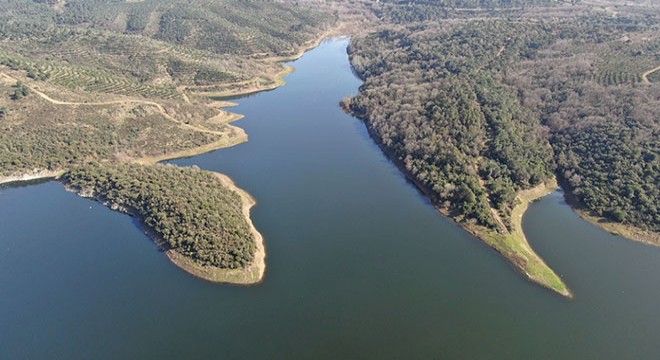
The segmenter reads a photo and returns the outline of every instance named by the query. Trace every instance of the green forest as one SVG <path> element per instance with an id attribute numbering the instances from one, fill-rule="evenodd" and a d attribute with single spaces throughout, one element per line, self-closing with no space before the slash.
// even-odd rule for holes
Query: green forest
<path id="1" fill-rule="evenodd" d="M 658 83 L 643 84 L 640 73 L 659 64 L 658 15 L 633 11 L 625 16 L 611 17 L 595 12 L 576 11 L 572 17 L 545 19 L 485 19 L 481 17 L 461 23 L 417 21 L 401 26 L 385 26 L 383 30 L 353 39 L 349 54 L 355 70 L 365 81 L 358 96 L 344 101 L 342 105 L 366 121 L 371 133 L 399 166 L 443 208 L 459 221 L 475 222 L 490 229 L 498 229 L 498 217 L 490 208 L 495 209 L 505 226 L 509 225 L 510 210 L 517 191 L 531 187 L 555 175 L 578 207 L 594 215 L 649 231 L 660 232 L 660 193 L 659 97 L 660 91 Z M 412 5 L 395 2 L 406 9 Z"/>
<path id="2" fill-rule="evenodd" d="M 536 186 L 552 175 L 554 162 L 551 149 L 543 134 L 538 116 L 521 105 L 515 91 L 497 78 L 496 69 L 527 52 L 531 43 L 543 41 L 543 34 L 525 25 L 514 25 L 504 22 L 486 22 L 476 25 L 445 29 L 427 26 L 401 31 L 386 30 L 353 42 L 349 51 L 354 68 L 365 80 L 359 95 L 344 103 L 353 113 L 365 119 L 378 141 L 413 178 L 433 195 L 435 202 L 461 221 L 475 221 L 480 225 L 499 230 L 510 227 L 510 215 L 517 191 Z M 498 50 L 506 46 L 508 51 L 498 54 Z M 496 209 L 499 216 L 494 216 L 491 208 Z M 521 34 L 512 39 L 511 34 Z"/>
<path id="3" fill-rule="evenodd" d="M 162 240 L 162 246 L 166 249 L 170 249 L 190 258 L 201 264 L 227 269 L 238 269 L 246 267 L 253 259 L 255 248 L 254 240 L 242 211 L 240 196 L 220 183 L 219 179 L 210 172 L 191 168 L 183 168 L 170 165 L 108 164 L 89 163 L 71 168 L 60 179 L 67 187 L 77 192 L 94 198 L 116 209 L 136 216 L 155 236 L 156 241 Z"/>

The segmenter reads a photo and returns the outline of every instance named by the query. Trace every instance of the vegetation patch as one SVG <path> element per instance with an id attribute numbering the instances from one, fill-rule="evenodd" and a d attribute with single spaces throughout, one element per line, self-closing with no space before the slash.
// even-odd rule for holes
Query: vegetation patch
<path id="1" fill-rule="evenodd" d="M 345 99 L 341 106 L 365 121 L 371 135 L 402 170 L 432 199 L 436 206 L 509 259 L 513 265 L 534 280 L 566 296 L 571 295 L 564 283 L 530 248 L 519 225 L 524 195 L 556 176 L 569 194 L 577 200 L 574 204 L 611 224 L 619 224 L 632 238 L 660 233 L 658 176 L 660 169 L 658 114 L 659 87 L 653 82 L 659 44 L 658 9 L 628 9 L 614 16 L 591 10 L 591 6 L 572 1 L 573 6 L 543 1 L 496 2 L 448 1 L 414 1 L 384 1 L 364 6 L 380 19 L 380 30 L 354 38 L 349 50 L 352 65 L 364 82 L 357 97 Z"/>
<path id="2" fill-rule="evenodd" d="M 133 215 L 139 218 L 156 239 L 165 249 L 172 250 L 203 265 L 226 269 L 238 269 L 247 267 L 253 261 L 255 250 L 255 241 L 242 211 L 242 200 L 236 192 L 225 187 L 213 173 L 190 168 L 182 168 L 170 165 L 108 164 L 92 163 L 74 167 L 59 178 L 68 188 L 84 196 L 94 198 L 113 208 Z"/>

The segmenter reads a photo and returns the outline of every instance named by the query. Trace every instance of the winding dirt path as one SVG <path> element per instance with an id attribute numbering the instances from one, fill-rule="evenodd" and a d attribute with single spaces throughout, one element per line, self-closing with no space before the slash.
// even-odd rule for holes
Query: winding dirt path
<path id="1" fill-rule="evenodd" d="M 648 76 L 655 72 L 660 70 L 660 66 L 658 66 L 645 72 L 641 75 L 643 83 L 647 84 L 651 84 L 651 82 L 648 78 Z"/>
<path id="2" fill-rule="evenodd" d="M 76 102 L 62 101 L 54 99 L 39 90 L 28 84 L 24 83 L 25 86 L 30 89 L 30 91 L 52 104 L 70 106 L 105 106 L 112 105 L 135 104 L 140 104 L 154 106 L 164 117 L 173 122 L 177 123 L 180 127 L 185 128 L 199 132 L 207 133 L 217 135 L 224 135 L 224 132 L 210 130 L 185 123 L 168 114 L 164 107 L 159 103 L 147 100 L 131 99 L 107 101 L 105 102 Z M 0 73 L 4 77 L 16 83 L 20 80 L 6 73 Z"/>

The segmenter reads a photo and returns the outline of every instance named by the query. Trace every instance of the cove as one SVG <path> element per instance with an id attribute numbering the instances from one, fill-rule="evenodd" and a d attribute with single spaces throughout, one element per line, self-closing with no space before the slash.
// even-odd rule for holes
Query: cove
<path id="1" fill-rule="evenodd" d="M 362 123 L 345 114 L 337 105 L 343 97 L 355 94 L 361 82 L 352 73 L 346 55 L 347 39 L 328 41 L 292 64 L 296 69 L 284 87 L 238 100 L 239 106 L 230 110 L 246 116 L 234 124 L 247 130 L 249 142 L 192 158 L 173 161 L 227 174 L 258 201 L 251 218 L 265 239 L 267 270 L 263 283 L 250 287 L 216 285 L 193 277 L 175 267 L 140 230 L 131 218 L 67 192 L 56 181 L 0 188 L 0 358 L 153 358 L 293 359 L 460 359 L 659 359 L 660 250 L 612 235 L 576 217 L 559 191 L 531 205 L 522 223 L 532 246 L 567 282 L 577 297 L 571 302 L 523 279 L 497 253 L 436 212 L 427 200 L 398 172 L 369 137 Z"/>

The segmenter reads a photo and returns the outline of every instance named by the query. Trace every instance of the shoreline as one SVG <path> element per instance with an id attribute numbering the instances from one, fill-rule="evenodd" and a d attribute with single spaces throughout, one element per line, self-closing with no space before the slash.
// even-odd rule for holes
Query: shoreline
<path id="1" fill-rule="evenodd" d="M 250 213 L 251 208 L 256 205 L 255 199 L 246 191 L 238 187 L 229 176 L 216 172 L 210 171 L 217 177 L 221 185 L 235 192 L 240 196 L 242 204 L 242 212 L 253 236 L 256 247 L 253 262 L 245 269 L 223 269 L 216 267 L 202 265 L 187 257 L 171 249 L 165 251 L 167 258 L 175 265 L 189 274 L 204 280 L 216 283 L 222 283 L 238 285 L 255 285 L 263 281 L 266 267 L 265 259 L 266 255 L 263 235 L 256 228 L 252 220 Z M 237 134 L 228 138 L 198 147 L 167 154 L 130 159 L 132 162 L 147 165 L 154 165 L 164 161 L 196 156 L 221 149 L 237 145 L 248 141 L 248 136 L 243 128 L 229 125 Z M 246 96 L 253 93 L 275 89 L 286 84 L 284 77 L 296 70 L 290 66 L 286 66 L 283 70 L 276 74 L 276 83 L 268 87 L 247 93 L 236 91 L 226 96 Z M 111 208 L 125 213 L 139 220 L 144 231 L 158 246 L 162 248 L 161 241 L 144 223 L 141 217 L 127 209 L 115 209 L 109 204 L 104 203 L 94 197 L 90 198 Z M 306 52 L 315 48 L 328 36 L 324 32 L 312 45 L 302 49 L 297 57 L 303 56 Z M 244 115 L 229 112 L 229 118 L 228 123 L 242 119 Z M 67 188 L 81 196 L 89 198 L 80 193 Z M 215 104 L 225 102 L 214 100 Z M 230 107 L 236 103 L 229 103 Z M 65 173 L 62 170 L 59 174 Z"/>
<path id="2" fill-rule="evenodd" d="M 502 233 L 477 225 L 457 222 L 463 229 L 487 245 L 506 259 L 514 270 L 524 276 L 527 280 L 566 298 L 573 299 L 574 295 L 564 281 L 532 248 L 522 228 L 522 220 L 530 204 L 550 194 L 558 189 L 555 179 L 550 179 L 549 184 L 545 182 L 533 188 L 519 191 L 515 197 L 520 201 L 513 209 L 511 215 L 512 232 Z M 434 205 L 441 214 L 455 221 L 448 213 Z"/>
<path id="3" fill-rule="evenodd" d="M 204 266 L 170 249 L 165 251 L 167 257 L 174 265 L 194 276 L 215 283 L 226 283 L 238 285 L 254 285 L 262 282 L 266 268 L 266 255 L 263 235 L 256 228 L 252 220 L 250 212 L 252 207 L 256 205 L 256 200 L 246 191 L 238 187 L 230 177 L 224 174 L 211 171 L 218 179 L 222 185 L 238 194 L 241 198 L 243 215 L 249 227 L 254 239 L 256 249 L 252 263 L 246 269 L 223 269 L 216 267 Z M 163 161 L 191 157 L 240 144 L 248 141 L 248 136 L 243 128 L 229 125 L 237 134 L 226 139 L 187 150 L 155 156 L 132 159 L 133 162 L 149 165 L 154 165 Z M 274 75 L 275 83 L 259 89 L 250 91 L 236 91 L 227 93 L 226 97 L 240 97 L 264 91 L 274 90 L 286 84 L 284 78 L 296 69 L 291 66 L 285 66 L 283 70 Z M 319 46 L 329 35 L 334 29 L 322 34 L 309 45 L 300 50 L 295 56 L 285 61 L 293 61 L 303 56 L 306 52 Z M 160 241 L 144 224 L 140 217 L 128 212 L 126 213 L 139 219 L 147 233 L 161 249 Z M 243 115 L 229 112 L 229 118 L 228 123 L 242 119 Z M 207 97 L 223 97 L 217 94 L 203 94 Z M 228 103 L 221 100 L 216 100 L 212 103 Z M 266 60 L 277 62 L 275 58 Z M 230 107 L 236 104 L 229 102 Z"/>
<path id="4" fill-rule="evenodd" d="M 583 209 L 569 205 L 574 212 L 582 219 L 599 227 L 611 234 L 614 235 L 623 237 L 628 240 L 642 243 L 651 246 L 660 247 L 660 234 L 655 232 L 645 230 L 632 226 L 610 221 L 606 218 L 592 215 L 587 211 Z"/>
<path id="5" fill-rule="evenodd" d="M 229 176 L 216 172 L 212 172 L 218 179 L 222 185 L 238 194 L 241 198 L 243 214 L 253 236 L 255 244 L 255 251 L 254 258 L 250 266 L 243 269 L 223 269 L 216 267 L 202 265 L 189 258 L 182 255 L 173 250 L 167 250 L 166 255 L 173 264 L 190 274 L 196 277 L 215 283 L 226 283 L 238 285 L 255 285 L 263 281 L 266 267 L 265 259 L 266 257 L 264 239 L 261 233 L 257 230 L 252 221 L 250 213 L 252 207 L 256 205 L 256 202 L 252 196 L 244 190 L 238 187 Z"/>
<path id="6" fill-rule="evenodd" d="M 513 230 L 511 234 L 520 245 L 530 253 L 532 260 L 538 263 L 541 267 L 549 270 L 551 272 L 544 274 L 546 278 L 536 279 L 533 274 L 525 273 L 532 281 L 545 286 L 544 280 L 555 281 L 552 290 L 557 292 L 563 296 L 573 299 L 574 297 L 570 289 L 564 282 L 559 275 L 555 273 L 553 269 L 545 263 L 545 262 L 533 249 L 530 245 L 522 226 L 522 220 L 529 207 L 529 205 L 538 200 L 551 194 L 560 188 L 555 177 L 545 181 L 536 187 L 518 192 L 517 199 L 521 202 L 513 208 L 511 215 L 511 219 Z"/>
<path id="7" fill-rule="evenodd" d="M 253 261 L 245 269 L 223 269 L 212 266 L 204 266 L 185 256 L 171 249 L 165 249 L 162 240 L 150 229 L 146 225 L 137 211 L 114 205 L 83 191 L 76 191 L 63 184 L 66 190 L 77 194 L 82 197 L 96 201 L 113 210 L 121 212 L 135 218 L 140 222 L 142 230 L 160 248 L 164 250 L 167 257 L 177 267 L 194 276 L 210 282 L 240 285 L 254 285 L 263 281 L 266 267 L 266 255 L 263 235 L 256 228 L 252 220 L 250 212 L 256 201 L 249 193 L 237 186 L 229 176 L 208 170 L 201 170 L 211 172 L 217 178 L 221 185 L 238 194 L 241 199 L 241 205 L 243 216 L 249 227 L 255 243 L 255 252 Z M 237 145 L 248 141 L 248 136 L 244 129 L 236 126 L 229 125 L 231 130 L 231 135 L 218 141 L 193 148 L 165 154 L 135 158 L 130 158 L 129 162 L 152 166 L 164 161 L 196 156 L 217 150 Z M 0 184 L 18 183 L 47 178 L 56 179 L 67 171 L 64 169 L 55 171 L 43 170 L 0 178 Z M 274 75 L 275 83 L 259 89 L 247 92 L 238 91 L 230 92 L 227 96 L 243 97 L 253 93 L 275 89 L 286 84 L 284 78 L 295 70 L 292 66 L 285 66 L 284 69 Z M 327 31 L 299 51 L 291 61 L 299 58 L 322 43 L 331 31 Z M 244 115 L 228 112 L 227 124 L 242 119 Z M 275 62 L 274 58 L 266 60 Z M 219 103 L 215 101 L 208 106 Z"/>
<path id="8" fill-rule="evenodd" d="M 20 175 L 13 175 L 0 178 L 0 185 L 10 184 L 15 183 L 21 183 L 26 182 L 43 179 L 54 179 L 58 177 L 63 174 L 66 170 L 41 170 L 27 173 Z"/>
<path id="9" fill-rule="evenodd" d="M 230 101 L 239 98 L 251 95 L 276 89 L 286 84 L 285 77 L 296 70 L 290 66 L 284 66 L 284 68 L 278 72 L 271 75 L 272 77 L 273 83 L 261 86 L 255 86 L 237 90 L 229 90 L 213 92 L 199 92 L 198 95 L 211 99 L 218 102 L 227 102 L 233 105 Z"/>
<path id="10" fill-rule="evenodd" d="M 380 149 L 386 157 L 402 174 L 406 180 L 411 182 L 431 203 L 440 214 L 452 220 L 463 229 L 503 256 L 509 263 L 515 271 L 525 276 L 530 281 L 556 293 L 566 298 L 573 299 L 573 295 L 568 287 L 563 281 L 543 260 L 530 246 L 522 229 L 522 218 L 530 203 L 550 193 L 558 188 L 554 176 L 550 181 L 555 187 L 544 183 L 534 188 L 518 192 L 515 197 L 522 202 L 514 207 L 511 220 L 515 231 L 505 234 L 501 234 L 482 226 L 459 222 L 445 209 L 440 206 L 432 190 L 417 180 L 413 174 L 405 168 L 404 164 L 395 157 L 380 141 L 367 121 L 362 120 L 370 137 Z M 359 118 L 349 112 L 349 115 Z M 531 195 L 538 192 L 536 196 Z"/>
<path id="11" fill-rule="evenodd" d="M 237 132 L 234 136 L 201 146 L 184 150 L 159 155 L 131 158 L 129 161 L 144 164 L 153 164 L 165 161 L 191 157 L 240 144 L 248 141 L 248 136 L 244 129 L 229 124 L 231 130 Z M 223 92 L 221 96 L 210 93 L 206 94 L 201 94 L 206 97 L 242 97 L 260 92 L 273 90 L 286 84 L 284 80 L 285 77 L 295 71 L 295 68 L 286 65 L 282 70 L 272 75 L 276 79 L 276 83 L 260 88 L 247 91 L 231 91 Z M 40 170 L 2 177 L 0 177 L 0 185 L 12 183 L 18 183 L 41 179 L 56 178 L 63 174 L 67 170 L 63 169 L 57 170 Z M 288 57 L 284 61 L 293 61 L 298 59 L 303 56 L 306 52 L 312 50 L 317 47 L 328 37 L 337 31 L 337 26 L 335 26 L 318 36 L 309 44 L 305 45 L 296 53 Z M 206 106 L 219 106 L 223 108 L 237 106 L 238 104 L 230 101 L 220 100 L 214 100 Z M 242 119 L 244 115 L 227 111 L 228 120 L 224 121 L 228 124 Z M 275 62 L 283 62 L 276 57 L 263 59 L 264 61 Z"/>
<path id="12" fill-rule="evenodd" d="M 597 226 L 613 235 L 620 236 L 628 240 L 642 243 L 651 246 L 660 247 L 660 233 L 641 229 L 637 227 L 612 221 L 602 216 L 595 215 L 583 206 L 575 196 L 566 191 L 563 191 L 563 196 L 570 208 L 582 219 Z"/>
<path id="13" fill-rule="evenodd" d="M 313 49 L 317 47 L 327 38 L 331 36 L 336 36 L 337 32 L 340 27 L 340 24 L 336 24 L 336 25 L 322 33 L 314 39 L 312 39 L 309 43 L 304 45 L 296 52 L 290 55 L 279 56 L 275 56 L 267 57 L 259 59 L 260 60 L 271 62 L 287 62 L 294 61 L 299 59 L 308 51 Z"/>
<path id="14" fill-rule="evenodd" d="M 188 158 L 204 154 L 218 150 L 235 146 L 244 143 L 248 141 L 248 136 L 244 129 L 235 126 L 229 125 L 232 131 L 236 131 L 236 134 L 225 139 L 221 139 L 221 140 L 197 147 L 170 153 L 166 153 L 161 155 L 148 156 L 133 158 L 127 162 L 132 162 L 147 165 L 153 165 L 164 161 Z"/>
<path id="15" fill-rule="evenodd" d="M 241 199 L 241 207 L 243 215 L 249 227 L 255 243 L 255 252 L 253 260 L 248 267 L 241 269 L 227 269 L 199 264 L 194 260 L 164 246 L 164 241 L 151 229 L 145 223 L 143 218 L 136 209 L 124 207 L 107 201 L 88 190 L 82 189 L 78 191 L 65 184 L 62 184 L 67 191 L 74 193 L 81 197 L 98 202 L 112 210 L 131 216 L 139 221 L 141 230 L 153 241 L 155 245 L 164 251 L 167 257 L 175 266 L 196 277 L 210 282 L 240 285 L 253 285 L 262 282 L 265 271 L 265 250 L 263 237 L 251 221 L 250 210 L 257 203 L 246 191 L 236 186 L 232 179 L 225 175 L 216 172 L 205 170 L 199 170 L 210 172 L 217 178 L 221 185 L 238 194 Z"/>
<path id="16" fill-rule="evenodd" d="M 212 92 L 200 92 L 196 94 L 211 99 L 216 102 L 228 103 L 230 107 L 235 105 L 231 101 L 238 97 L 243 97 L 276 89 L 286 84 L 285 77 L 295 71 L 294 67 L 284 64 L 281 70 L 270 75 L 271 79 L 273 83 L 260 86 L 253 86 L 237 90 L 229 90 Z M 295 54 L 284 56 L 275 56 L 258 59 L 262 61 L 276 63 L 281 63 L 294 61 L 299 59 L 307 52 L 316 48 L 327 38 L 336 34 L 338 27 L 336 26 L 329 30 L 325 31 L 300 49 Z"/>

